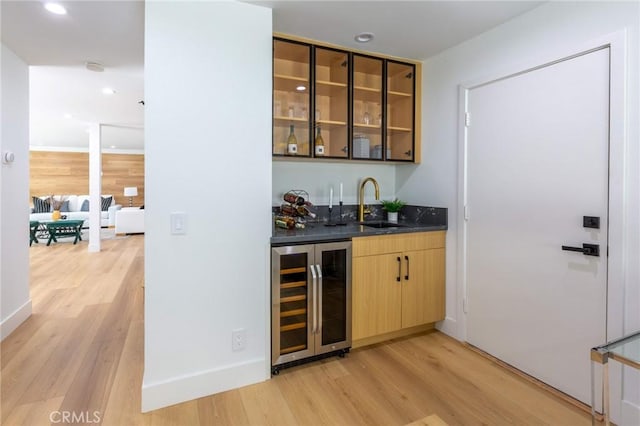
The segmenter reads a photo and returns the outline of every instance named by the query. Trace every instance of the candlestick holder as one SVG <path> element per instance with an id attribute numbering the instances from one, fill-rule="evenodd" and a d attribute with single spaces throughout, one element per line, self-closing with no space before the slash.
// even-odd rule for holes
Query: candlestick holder
<path id="1" fill-rule="evenodd" d="M 343 208 L 343 203 L 341 200 L 339 203 L 339 219 L 336 225 L 341 226 L 346 226 L 346 224 L 343 220 L 342 210 Z"/>
<path id="2" fill-rule="evenodd" d="M 329 214 L 329 218 L 328 222 L 323 225 L 331 227 L 336 226 L 336 222 L 335 224 L 332 220 L 332 212 L 333 208 L 331 207 L 328 208 Z"/>

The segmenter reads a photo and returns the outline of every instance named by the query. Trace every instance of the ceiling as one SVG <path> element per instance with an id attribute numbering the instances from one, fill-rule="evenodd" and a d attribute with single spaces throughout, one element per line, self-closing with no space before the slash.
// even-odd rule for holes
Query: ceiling
<path id="1" fill-rule="evenodd" d="M 67 8 L 68 14 L 60 16 L 45 11 L 40 1 L 5 1 L 0 2 L 2 43 L 30 65 L 30 142 L 33 147 L 88 147 L 87 123 L 95 122 L 104 123 L 103 147 L 126 150 L 143 150 L 144 107 L 137 102 L 144 99 L 143 85 L 144 71 L 144 3 L 140 1 L 59 1 Z M 542 4 L 537 1 L 245 1 L 273 9 L 273 31 L 324 41 L 346 47 L 414 59 L 425 59 L 469 39 Z M 376 35 L 372 42 L 365 44 L 355 42 L 354 35 L 361 32 L 371 32 Z M 104 64 L 104 72 L 89 72 L 84 65 L 88 60 Z M 112 87 L 117 93 L 107 96 L 101 93 L 103 87 Z"/>

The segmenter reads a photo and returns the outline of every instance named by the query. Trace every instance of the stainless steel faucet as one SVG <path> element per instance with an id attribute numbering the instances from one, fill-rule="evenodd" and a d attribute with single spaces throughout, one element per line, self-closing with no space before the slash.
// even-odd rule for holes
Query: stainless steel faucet
<path id="1" fill-rule="evenodd" d="M 365 212 L 364 201 L 364 189 L 367 182 L 372 182 L 374 186 L 375 192 L 375 199 L 379 201 L 379 186 L 376 180 L 372 177 L 367 177 L 361 182 L 359 190 L 359 204 L 358 219 L 360 222 L 364 221 L 364 213 L 370 213 L 370 210 L 368 208 Z"/>

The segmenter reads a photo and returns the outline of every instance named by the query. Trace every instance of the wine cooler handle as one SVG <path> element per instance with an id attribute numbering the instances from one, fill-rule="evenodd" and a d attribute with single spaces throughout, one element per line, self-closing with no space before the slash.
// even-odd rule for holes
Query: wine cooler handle
<path id="1" fill-rule="evenodd" d="M 321 310 L 322 304 L 322 294 L 323 278 L 321 269 L 321 265 L 316 265 L 318 277 L 318 285 L 317 294 L 315 298 L 316 307 L 315 314 L 317 319 L 316 328 L 316 333 L 321 333 L 322 327 L 322 314 Z"/>
<path id="2" fill-rule="evenodd" d="M 401 280 L 401 259 L 398 255 L 397 259 L 398 263 L 398 271 L 397 282 L 400 282 Z"/>
<path id="3" fill-rule="evenodd" d="M 404 278 L 406 279 L 404 280 L 409 280 L 409 257 L 405 255 L 404 257 L 407 263 L 407 267 L 406 274 Z"/>
<path id="4" fill-rule="evenodd" d="M 315 305 L 317 294 L 317 276 L 315 268 L 315 265 L 310 265 L 311 272 L 312 276 L 312 303 L 311 307 L 313 319 L 312 328 L 311 332 L 314 334 L 316 333 L 317 324 L 316 319 Z"/>

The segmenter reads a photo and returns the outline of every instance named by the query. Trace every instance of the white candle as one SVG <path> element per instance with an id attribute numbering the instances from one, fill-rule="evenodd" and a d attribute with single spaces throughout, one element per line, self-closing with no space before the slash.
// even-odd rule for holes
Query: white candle
<path id="1" fill-rule="evenodd" d="M 343 202 L 343 184 L 341 181 L 340 186 L 340 193 L 339 202 Z"/>
<path id="2" fill-rule="evenodd" d="M 332 186 L 330 189 L 329 205 L 329 209 L 332 209 L 333 190 Z"/>

